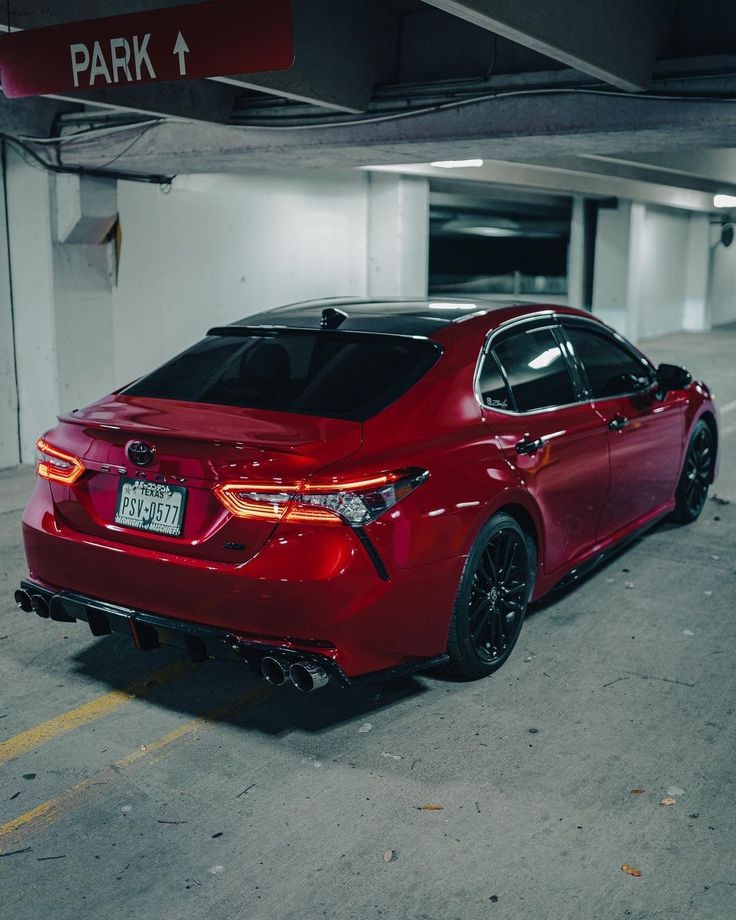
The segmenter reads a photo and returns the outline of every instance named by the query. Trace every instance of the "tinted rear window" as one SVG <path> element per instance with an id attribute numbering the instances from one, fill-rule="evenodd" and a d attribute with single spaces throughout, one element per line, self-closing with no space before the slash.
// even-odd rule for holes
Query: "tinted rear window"
<path id="1" fill-rule="evenodd" d="M 217 404 L 357 420 L 364 420 L 387 406 L 412 385 L 431 367 L 441 352 L 430 341 L 377 335 L 324 332 L 280 332 L 246 335 L 211 335 L 123 391 L 125 395 Z"/>

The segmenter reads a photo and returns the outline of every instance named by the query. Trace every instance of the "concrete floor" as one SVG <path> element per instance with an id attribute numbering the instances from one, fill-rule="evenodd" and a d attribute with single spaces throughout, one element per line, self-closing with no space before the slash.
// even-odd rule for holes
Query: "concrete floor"
<path id="1" fill-rule="evenodd" d="M 25 570 L 19 538 L 20 510 L 32 481 L 27 469 L 0 473 L 0 915 L 14 920 L 148 917 L 268 920 L 312 917 L 452 920 L 570 918 L 729 918 L 736 916 L 736 815 L 733 657 L 736 637 L 736 328 L 707 335 L 673 336 L 647 345 L 652 357 L 683 362 L 710 381 L 724 407 L 721 477 L 714 491 L 732 504 L 709 502 L 699 522 L 687 528 L 662 525 L 575 589 L 531 611 L 512 660 L 491 680 L 463 685 L 433 674 L 350 692 L 331 687 L 311 696 L 271 689 L 224 662 L 190 666 L 170 651 L 139 655 L 121 638 L 93 640 L 83 625 L 48 624 L 14 609 L 11 594 Z M 622 863 L 642 870 L 639 879 L 622 872 Z"/>

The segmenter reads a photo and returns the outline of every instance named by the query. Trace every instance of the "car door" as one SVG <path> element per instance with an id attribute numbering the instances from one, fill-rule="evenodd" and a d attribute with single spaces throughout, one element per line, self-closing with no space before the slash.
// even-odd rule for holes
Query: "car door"
<path id="1" fill-rule="evenodd" d="M 605 538 L 643 518 L 671 499 L 678 479 L 686 398 L 684 393 L 668 393 L 663 399 L 657 392 L 654 366 L 627 341 L 604 328 L 584 320 L 563 319 L 561 323 L 570 351 L 578 365 L 595 408 L 607 426 L 610 457 L 610 486 L 597 526 L 598 537 Z"/>
<path id="2" fill-rule="evenodd" d="M 540 510 L 544 527 L 543 563 L 545 572 L 554 572 L 593 546 L 596 534 L 595 527 L 608 490 L 609 470 L 607 432 L 600 416 L 587 401 L 581 401 L 580 383 L 574 367 L 563 352 L 554 319 L 522 325 L 495 333 L 486 345 L 477 380 L 484 421 Z"/>

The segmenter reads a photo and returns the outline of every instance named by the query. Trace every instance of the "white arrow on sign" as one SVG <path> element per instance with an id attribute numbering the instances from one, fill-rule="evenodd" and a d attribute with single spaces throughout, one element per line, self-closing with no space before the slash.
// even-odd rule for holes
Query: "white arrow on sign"
<path id="1" fill-rule="evenodd" d="M 186 75 L 186 64 L 185 55 L 190 52 L 190 50 L 180 30 L 177 37 L 173 51 L 174 54 L 179 56 L 179 71 L 181 76 Z"/>

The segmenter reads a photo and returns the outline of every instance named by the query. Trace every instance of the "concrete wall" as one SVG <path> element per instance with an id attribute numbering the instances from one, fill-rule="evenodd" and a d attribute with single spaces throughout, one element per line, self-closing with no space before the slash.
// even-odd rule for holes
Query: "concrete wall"
<path id="1" fill-rule="evenodd" d="M 394 176 L 375 184 L 364 171 L 251 173 L 246 176 L 201 176 L 177 178 L 167 193 L 152 185 L 118 182 L 114 203 L 119 219 L 121 245 L 117 264 L 113 242 L 89 244 L 89 229 L 98 225 L 100 195 L 88 212 L 84 185 L 34 169 L 9 152 L 7 174 L 12 288 L 18 361 L 21 458 L 31 463 L 37 436 L 54 424 L 56 413 L 80 406 L 149 370 L 201 337 L 207 329 L 283 303 L 330 296 L 365 296 L 388 278 L 394 294 L 422 296 L 426 292 L 428 199 L 427 180 Z M 0 420 L 5 441 L 0 441 L 0 467 L 18 461 L 16 396 L 14 380 L 10 273 L 0 247 Z M 102 208 L 101 226 L 106 227 L 106 207 Z"/>
<path id="2" fill-rule="evenodd" d="M 720 323 L 736 319 L 736 302 L 731 292 L 736 281 L 736 254 L 715 245 L 709 215 L 647 205 L 637 202 L 619 201 L 618 207 L 599 210 L 595 252 L 593 312 L 634 340 L 643 340 L 679 330 L 702 331 Z"/>
<path id="3" fill-rule="evenodd" d="M 688 213 L 640 205 L 643 211 L 643 226 L 638 228 L 634 277 L 630 280 L 631 296 L 635 298 L 638 315 L 635 334 L 639 340 L 683 329 L 688 264 L 687 255 L 690 217 Z"/>
<path id="4" fill-rule="evenodd" d="M 5 199 L 5 188 L 4 175 L 0 175 L 0 469 L 16 464 L 19 460 L 18 429 L 18 405 L 16 380 L 14 314 L 9 266 L 8 237 L 7 233 Z"/>
<path id="5" fill-rule="evenodd" d="M 147 370 L 199 338 L 212 325 L 226 323 L 267 308 L 299 300 L 342 295 L 365 295 L 367 284 L 367 241 L 368 177 L 360 172 L 340 174 L 251 174 L 247 177 L 227 176 L 196 176 L 177 179 L 168 195 L 153 186 L 119 182 L 118 196 L 122 242 L 117 288 L 113 292 L 115 378 L 119 385 Z"/>
<path id="6" fill-rule="evenodd" d="M 711 228 L 709 255 L 709 269 L 708 308 L 711 324 L 715 326 L 736 321 L 736 242 L 727 249 L 720 244 L 720 227 L 716 226 Z"/>

